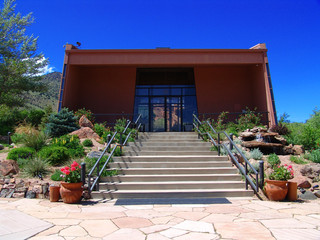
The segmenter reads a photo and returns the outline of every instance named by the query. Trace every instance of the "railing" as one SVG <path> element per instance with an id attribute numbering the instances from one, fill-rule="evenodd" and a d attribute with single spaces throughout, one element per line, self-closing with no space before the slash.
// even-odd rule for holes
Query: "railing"
<path id="1" fill-rule="evenodd" d="M 122 148 L 127 142 L 132 133 L 132 131 L 129 132 L 125 140 L 125 141 L 122 142 L 122 138 L 123 134 L 126 134 L 126 132 L 130 125 L 133 125 L 137 132 L 136 135 L 137 139 L 139 130 L 142 126 L 140 122 L 138 125 L 138 123 L 141 117 L 141 115 L 139 115 L 136 121 L 132 123 L 130 120 L 127 120 L 127 124 L 122 132 L 120 132 L 120 143 L 115 146 L 110 153 L 106 161 L 100 170 L 100 162 L 103 157 L 105 154 L 109 149 L 115 137 L 118 133 L 116 130 L 112 137 L 110 136 L 108 137 L 108 141 L 106 146 L 101 155 L 96 162 L 90 171 L 88 175 L 88 190 L 90 194 L 94 189 L 98 191 L 99 191 L 99 184 L 100 178 L 103 172 L 109 163 L 117 147 L 121 148 L 120 149 L 120 152 L 122 152 Z M 95 171 L 96 169 L 97 175 L 95 178 L 93 175 Z"/>
<path id="2" fill-rule="evenodd" d="M 247 190 L 249 184 L 256 193 L 259 191 L 259 187 L 261 188 L 263 187 L 264 177 L 263 161 L 260 161 L 259 166 L 259 172 L 255 169 L 242 152 L 236 145 L 232 140 L 230 136 L 224 131 L 216 131 L 212 126 L 209 121 L 201 122 L 195 114 L 193 114 L 193 124 L 194 128 L 198 133 L 198 137 L 204 138 L 204 134 L 208 137 L 215 147 L 217 147 L 219 157 L 221 154 L 221 147 L 223 147 L 230 157 L 241 173 L 245 178 L 246 188 Z M 209 131 L 204 132 L 206 133 L 201 132 L 200 126 L 207 125 L 212 132 L 217 135 L 217 141 L 213 138 Z M 233 147 L 239 155 L 243 158 L 244 162 L 244 166 L 242 166 L 232 152 Z M 221 142 L 221 134 L 225 135 L 229 142 L 229 148 L 225 143 Z M 251 176 L 249 173 L 248 166 L 255 176 L 255 180 L 251 180 Z M 260 177 L 260 182 L 259 180 Z"/>

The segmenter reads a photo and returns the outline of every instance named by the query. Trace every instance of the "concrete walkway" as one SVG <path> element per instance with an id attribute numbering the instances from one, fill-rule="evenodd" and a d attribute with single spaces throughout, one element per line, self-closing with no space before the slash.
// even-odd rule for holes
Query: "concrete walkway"
<path id="1" fill-rule="evenodd" d="M 212 239 L 266 239 L 297 239 L 320 240 L 320 200 L 304 203 L 277 202 L 263 201 L 252 199 L 225 199 L 183 200 L 179 199 L 134 200 L 117 200 L 102 202 L 83 202 L 77 205 L 69 205 L 61 202 L 53 203 L 47 200 L 31 199 L 2 199 L 0 201 L 0 239 L 70 239 L 78 240 L 82 239 L 143 240 L 165 240 L 172 239 L 176 240 L 195 239 L 203 240 Z"/>

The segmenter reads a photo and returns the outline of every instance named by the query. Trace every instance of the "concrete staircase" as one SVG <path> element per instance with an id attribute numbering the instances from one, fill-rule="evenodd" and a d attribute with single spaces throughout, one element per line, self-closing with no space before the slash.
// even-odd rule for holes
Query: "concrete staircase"
<path id="1" fill-rule="evenodd" d="M 109 165 L 111 169 L 118 169 L 118 175 L 111 177 L 102 177 L 100 185 L 100 191 L 92 191 L 93 198 L 180 198 L 200 198 L 233 197 L 253 197 L 253 190 L 245 190 L 245 184 L 237 170 L 231 163 L 226 156 L 217 156 L 216 152 L 210 151 L 211 144 L 202 141 L 197 138 L 197 134 L 192 132 L 164 132 L 162 133 L 140 133 L 138 141 L 130 144 L 124 148 L 125 156 L 119 157 L 114 157 L 114 162 Z"/>

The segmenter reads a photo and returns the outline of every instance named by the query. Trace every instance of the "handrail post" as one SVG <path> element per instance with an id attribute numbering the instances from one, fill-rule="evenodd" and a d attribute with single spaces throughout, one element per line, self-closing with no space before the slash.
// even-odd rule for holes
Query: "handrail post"
<path id="1" fill-rule="evenodd" d="M 81 180 L 83 184 L 84 186 L 85 184 L 85 180 L 86 168 L 86 164 L 87 163 L 83 162 L 81 164 Z"/>
<path id="2" fill-rule="evenodd" d="M 261 189 L 263 189 L 264 183 L 264 161 L 262 160 L 260 161 L 259 162 L 259 170 L 260 184 L 259 184 Z"/>
<path id="3" fill-rule="evenodd" d="M 247 178 L 248 174 L 247 162 L 245 162 L 245 178 L 246 190 L 248 190 L 248 182 Z"/>
<path id="4" fill-rule="evenodd" d="M 10 138 L 11 132 L 8 132 L 8 145 L 11 145 L 11 136 Z"/>
<path id="5" fill-rule="evenodd" d="M 233 149 L 233 143 L 234 142 L 230 141 L 230 151 L 234 150 Z M 230 134 L 230 139 L 233 140 L 233 133 Z"/>
<path id="6" fill-rule="evenodd" d="M 120 144 L 119 148 L 120 146 L 120 153 L 122 153 L 122 142 L 123 144 L 122 136 L 122 132 L 120 132 L 120 142 L 119 140 Z"/>
<path id="7" fill-rule="evenodd" d="M 218 140 L 217 138 L 218 146 L 218 156 L 220 156 L 220 149 L 221 151 L 220 146 L 220 133 L 218 133 Z"/>
<path id="8" fill-rule="evenodd" d="M 108 152 L 110 148 L 110 144 L 109 146 L 108 143 L 109 143 L 111 139 L 111 135 L 109 133 L 107 136 L 107 145 L 108 145 L 107 152 Z"/>
<path id="9" fill-rule="evenodd" d="M 97 165 L 97 179 L 99 177 L 100 167 L 100 161 Z M 96 187 L 96 191 L 99 191 L 99 178 L 97 182 L 97 183 L 95 187 Z"/>

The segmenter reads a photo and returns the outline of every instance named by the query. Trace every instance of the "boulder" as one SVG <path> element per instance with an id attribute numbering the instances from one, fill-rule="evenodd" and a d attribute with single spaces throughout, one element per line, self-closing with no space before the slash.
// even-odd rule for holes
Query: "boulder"
<path id="1" fill-rule="evenodd" d="M 92 151 L 88 153 L 87 156 L 89 158 L 99 158 L 101 156 L 102 152 L 98 151 Z"/>
<path id="2" fill-rule="evenodd" d="M 310 188 L 311 187 L 311 183 L 307 180 L 302 180 L 304 181 L 299 181 L 298 183 L 298 187 L 301 188 Z"/>
<path id="3" fill-rule="evenodd" d="M 4 147 L 1 143 L 0 145 L 0 150 L 3 150 L 4 148 Z"/>
<path id="4" fill-rule="evenodd" d="M 93 131 L 90 127 L 81 127 L 81 128 L 69 134 L 71 135 L 75 135 L 79 136 L 80 139 L 88 139 L 86 138 L 95 139 L 96 141 L 100 141 L 100 138 L 98 134 Z"/>
<path id="5" fill-rule="evenodd" d="M 89 119 L 88 120 L 84 114 L 80 119 L 79 122 L 80 127 L 88 127 L 92 129 L 93 129 L 93 125 L 92 123 Z"/>
<path id="6" fill-rule="evenodd" d="M 4 176 L 6 176 L 10 174 L 17 174 L 19 172 L 19 168 L 17 162 L 13 160 L 0 160 L 0 174 Z"/>
<path id="7" fill-rule="evenodd" d="M 240 138 L 244 141 L 250 141 L 255 139 L 256 137 L 254 133 L 250 132 L 243 132 L 241 133 L 240 134 Z"/>
<path id="8" fill-rule="evenodd" d="M 299 195 L 299 198 L 302 200 L 315 200 L 317 199 L 317 195 L 316 197 L 311 191 L 307 191 L 304 193 Z"/>
<path id="9" fill-rule="evenodd" d="M 320 190 L 319 190 L 315 192 L 314 191 L 314 195 L 319 198 L 320 198 Z"/>
<path id="10" fill-rule="evenodd" d="M 320 172 L 320 164 L 312 163 L 304 166 L 300 169 L 300 173 L 304 176 L 305 176 L 311 179 L 315 179 L 314 178 L 319 176 Z"/>
<path id="11" fill-rule="evenodd" d="M 300 155 L 304 153 L 305 151 L 304 152 L 304 147 L 301 145 L 294 145 L 292 148 L 294 154 L 296 155 Z"/>
<path id="12" fill-rule="evenodd" d="M 283 137 L 280 135 L 275 135 L 274 138 L 275 140 L 284 145 L 287 145 L 287 140 Z"/>
<path id="13" fill-rule="evenodd" d="M 259 148 L 260 151 L 264 154 L 268 154 L 272 153 L 281 154 L 283 153 L 283 145 L 279 143 L 260 142 L 256 141 L 248 141 L 246 142 L 242 142 L 242 147 L 245 147 L 251 149 L 255 148 Z"/>

